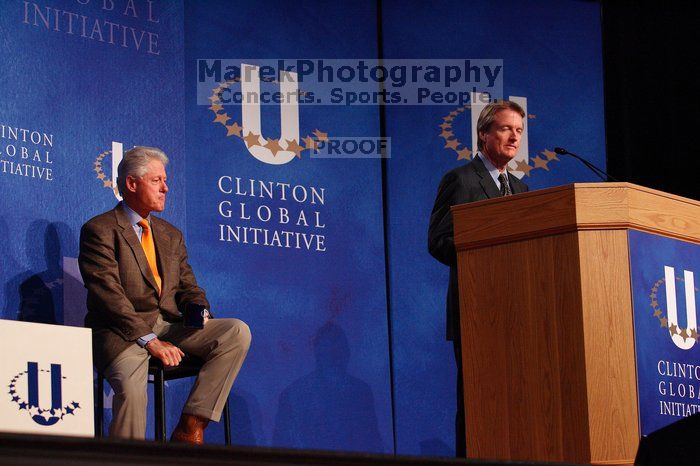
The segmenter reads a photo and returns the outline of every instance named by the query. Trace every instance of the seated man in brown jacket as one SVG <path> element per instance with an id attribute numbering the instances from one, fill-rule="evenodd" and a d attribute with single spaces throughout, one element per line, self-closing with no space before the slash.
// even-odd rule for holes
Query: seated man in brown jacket
<path id="1" fill-rule="evenodd" d="M 146 426 L 147 382 L 148 361 L 150 357 L 158 358 L 166 366 L 177 366 L 185 352 L 199 357 L 205 361 L 186 403 L 178 425 L 172 435 L 172 440 L 190 443 L 203 443 L 203 432 L 209 420 L 218 421 L 232 385 L 247 354 L 251 337 L 248 325 L 237 319 L 213 319 L 209 313 L 209 306 L 204 290 L 199 287 L 188 261 L 182 233 L 169 223 L 150 214 L 164 210 L 167 190 L 165 167 L 169 160 L 161 150 L 147 147 L 135 147 L 127 152 L 119 165 L 117 183 L 123 201 L 113 209 L 89 220 L 81 229 L 79 264 L 84 283 L 88 291 L 86 325 L 93 329 L 93 345 L 95 366 L 104 374 L 114 391 L 110 437 L 144 439 Z M 203 323 L 200 328 L 184 325 L 182 315 L 193 310 L 201 311 Z"/>

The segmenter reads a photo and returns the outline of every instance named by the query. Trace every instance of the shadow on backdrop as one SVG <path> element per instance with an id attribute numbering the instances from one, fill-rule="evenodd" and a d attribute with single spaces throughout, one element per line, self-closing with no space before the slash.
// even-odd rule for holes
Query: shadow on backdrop
<path id="1" fill-rule="evenodd" d="M 311 449 L 325 449 L 372 452 L 385 452 L 379 430 L 373 395 L 369 384 L 349 374 L 347 369 L 350 358 L 350 350 L 347 337 L 343 330 L 336 324 L 329 322 L 318 329 L 314 339 L 315 369 L 310 373 L 298 379 L 281 392 L 273 437 L 273 446 Z"/>
<path id="2" fill-rule="evenodd" d="M 262 415 L 262 411 L 259 403 L 254 395 L 250 392 L 234 387 L 229 397 L 229 406 L 231 413 L 231 428 L 232 444 L 254 446 L 265 444 L 261 423 Z"/>
<path id="3" fill-rule="evenodd" d="M 9 283 L 10 277 L 19 270 L 19 266 L 9 247 L 5 245 L 0 249 L 0 281 L 3 285 L 0 289 L 0 303 L 2 306 L 2 312 L 1 319 L 16 319 L 19 300 L 11 301 L 11 295 L 7 292 L 10 290 Z M 5 217 L 0 215 L 0 237 L 7 241 L 11 238 L 10 230 Z"/>
<path id="4" fill-rule="evenodd" d="M 63 324 L 63 287 L 64 277 L 62 263 L 63 256 L 75 254 L 76 248 L 71 229 L 62 222 L 50 223 L 45 220 L 36 220 L 30 224 L 25 237 L 25 252 L 29 265 L 29 269 L 18 274 L 8 281 L 5 286 L 6 302 L 4 314 L 7 318 L 30 322 L 57 324 Z"/>

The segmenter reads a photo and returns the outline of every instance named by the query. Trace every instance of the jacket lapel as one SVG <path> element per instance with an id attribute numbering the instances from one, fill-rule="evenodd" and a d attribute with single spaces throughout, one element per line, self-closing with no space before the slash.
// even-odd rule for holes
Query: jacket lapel
<path id="1" fill-rule="evenodd" d="M 493 198 L 501 196 L 500 192 L 497 186 L 489 173 L 480 157 L 475 155 L 475 156 L 472 162 L 476 173 L 480 178 L 480 184 L 484 192 L 488 198 Z"/>
<path id="2" fill-rule="evenodd" d="M 514 175 L 509 172 L 509 174 L 508 172 L 511 189 L 513 194 L 518 194 L 524 192 L 525 192 L 524 185 L 525 184 L 521 181 Z"/>
<path id="3" fill-rule="evenodd" d="M 157 291 L 158 289 L 155 279 L 149 265 L 142 246 L 130 222 L 128 217 L 124 211 L 120 203 L 114 210 L 117 220 L 117 222 L 121 229 L 121 234 L 133 252 L 136 262 L 145 280 L 150 284 L 153 289 Z"/>
<path id="4" fill-rule="evenodd" d="M 151 215 L 151 224 L 157 255 L 157 260 L 161 277 L 163 290 L 165 289 L 167 277 L 169 276 L 169 271 L 165 268 L 171 263 L 168 259 L 172 250 L 171 245 L 170 238 L 162 227 L 160 219 L 159 219 Z"/>

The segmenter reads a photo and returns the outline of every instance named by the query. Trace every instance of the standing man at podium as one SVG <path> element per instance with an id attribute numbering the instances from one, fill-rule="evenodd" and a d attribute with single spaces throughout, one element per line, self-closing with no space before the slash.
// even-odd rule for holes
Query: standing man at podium
<path id="1" fill-rule="evenodd" d="M 169 159 L 160 149 L 146 147 L 135 147 L 127 152 L 118 166 L 117 186 L 124 200 L 113 209 L 89 220 L 81 229 L 79 263 L 81 274 L 88 292 L 86 326 L 93 329 L 93 350 L 95 366 L 108 380 L 114 391 L 110 436 L 119 438 L 144 439 L 146 426 L 147 374 L 150 357 L 158 358 L 165 366 L 177 366 L 186 352 L 205 361 L 190 393 L 179 422 L 172 435 L 172 440 L 186 443 L 201 444 L 204 440 L 204 429 L 210 420 L 218 421 L 232 385 L 248 351 L 251 336 L 248 326 L 238 319 L 212 319 L 204 290 L 199 287 L 188 261 L 182 233 L 171 224 L 150 214 L 163 211 L 168 190 L 165 168 Z"/>
<path id="2" fill-rule="evenodd" d="M 453 222 L 450 208 L 455 205 L 519 193 L 527 191 L 529 187 L 507 171 L 507 165 L 517 154 L 521 141 L 525 112 L 517 103 L 505 100 L 492 102 L 482 110 L 477 123 L 478 151 L 470 163 L 456 168 L 446 173 L 440 183 L 430 219 L 428 235 L 428 248 L 431 255 L 450 268 L 446 307 L 447 313 L 447 339 L 453 341 L 457 372 L 457 411 L 455 419 L 456 457 L 466 457 L 465 421 L 462 372 L 462 352 L 459 313 L 460 315 L 456 253 L 454 243 Z M 507 292 L 505 288 L 492 290 L 494 294 Z M 479 282 L 470 285 L 479 287 Z M 508 278 L 504 277 L 504 286 Z"/>

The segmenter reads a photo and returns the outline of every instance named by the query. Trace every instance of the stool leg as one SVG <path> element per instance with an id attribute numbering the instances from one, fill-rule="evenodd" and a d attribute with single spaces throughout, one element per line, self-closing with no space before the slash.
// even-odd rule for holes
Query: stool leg
<path id="1" fill-rule="evenodd" d="M 95 411 L 94 415 L 95 421 L 95 437 L 100 438 L 104 437 L 103 414 L 104 416 L 104 377 L 99 372 L 97 375 L 97 381 L 95 393 Z"/>
<path id="2" fill-rule="evenodd" d="M 165 442 L 165 425 L 166 421 L 165 414 L 164 385 L 164 372 L 161 367 L 154 375 L 154 398 L 155 420 L 155 441 Z"/>
<path id="3" fill-rule="evenodd" d="M 229 404 L 229 400 L 227 397 L 223 412 L 224 421 L 225 445 L 230 446 L 231 444 L 230 418 Z"/>

